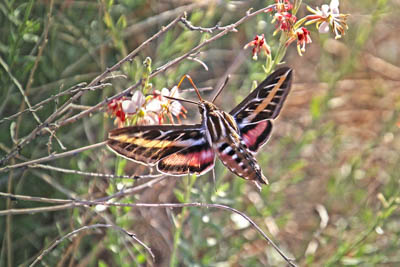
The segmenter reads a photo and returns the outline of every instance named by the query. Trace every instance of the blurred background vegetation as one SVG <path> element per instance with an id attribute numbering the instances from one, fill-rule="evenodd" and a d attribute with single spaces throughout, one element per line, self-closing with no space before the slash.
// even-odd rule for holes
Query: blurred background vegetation
<path id="1" fill-rule="evenodd" d="M 298 56 L 295 46 L 290 47 L 284 61 L 295 70 L 294 85 L 269 142 L 258 154 L 257 158 L 271 184 L 259 192 L 253 184 L 236 177 L 218 162 L 215 167 L 216 184 L 209 173 L 200 177 L 171 177 L 117 201 L 127 203 L 204 202 L 225 204 L 244 212 L 265 230 L 287 254 L 292 256 L 300 266 L 400 266 L 400 211 L 399 207 L 400 145 L 398 122 L 400 118 L 400 31 L 400 2 L 396 0 L 342 0 L 340 8 L 343 13 L 350 13 L 349 30 L 344 38 L 336 41 L 332 35 L 321 35 L 312 27 L 312 42 L 302 57 Z M 183 12 L 187 11 L 189 20 L 195 25 L 205 27 L 230 24 L 242 17 L 249 8 L 260 9 L 274 1 L 197 1 L 183 0 L 145 1 L 140 0 L 58 1 L 45 0 L 17 1 L 5 0 L 0 3 L 0 120 L 26 108 L 19 87 L 23 89 L 33 105 L 81 82 L 88 82 L 117 62 Z M 156 256 L 155 264 L 140 245 L 127 242 L 127 237 L 112 229 L 87 230 L 63 242 L 42 259 L 40 266 L 282 266 L 286 263 L 248 223 L 226 211 L 190 208 L 172 210 L 144 208 L 137 209 L 113 207 L 103 210 L 92 207 L 42 213 L 0 217 L 0 266 L 28 266 L 51 242 L 79 227 L 96 223 L 112 222 L 133 233 L 150 246 Z M 254 81 L 260 82 L 266 77 L 262 69 L 263 60 L 252 61 L 250 51 L 242 48 L 257 34 L 264 33 L 274 53 L 279 38 L 271 36 L 275 28 L 269 14 L 262 14 L 237 27 L 238 32 L 229 34 L 206 46 L 198 56 L 208 67 L 208 72 L 197 61 L 185 60 L 150 80 L 155 89 L 175 86 L 183 74 L 190 74 L 199 87 L 215 86 L 222 83 L 228 73 L 233 77 L 216 104 L 228 111 L 249 93 Z M 136 186 L 143 181 L 97 178 L 42 169 L 27 168 L 0 173 L 0 191 L 23 195 L 56 198 L 94 199 L 111 195 L 123 187 Z M 189 30 L 178 23 L 117 72 L 128 77 L 112 79 L 112 86 L 84 94 L 60 119 L 66 118 L 115 94 L 135 83 L 142 77 L 144 59 L 151 56 L 154 69 L 184 53 L 211 35 Z M 104 147 L 48 163 L 58 167 L 89 172 L 139 174 L 148 173 L 148 168 L 119 160 Z M 111 119 L 104 115 L 105 109 L 61 128 L 55 133 L 68 150 L 104 141 L 108 131 L 114 127 Z M 1 122 L 0 153 L 2 159 L 14 146 L 14 141 L 28 134 L 38 125 L 31 112 Z M 48 134 L 37 138 L 22 149 L 18 158 L 11 160 L 9 164 L 48 155 Z M 53 100 L 35 113 L 43 121 L 72 96 L 66 95 Z M 0 209 L 38 207 L 46 204 L 0 198 Z M 187 106 L 189 112 L 185 124 L 200 120 L 195 107 Z M 300 17 L 306 14 L 305 4 L 316 7 L 327 1 L 304 1 L 298 13 Z M 51 152 L 63 152 L 59 143 L 52 137 Z M 196 100 L 195 94 L 186 91 L 182 97 Z M 205 92 L 209 98 L 213 92 Z"/>

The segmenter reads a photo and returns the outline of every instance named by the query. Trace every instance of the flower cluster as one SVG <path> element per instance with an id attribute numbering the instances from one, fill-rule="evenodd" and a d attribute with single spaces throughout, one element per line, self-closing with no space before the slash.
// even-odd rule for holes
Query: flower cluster
<path id="1" fill-rule="evenodd" d="M 345 33 L 348 28 L 346 22 L 348 15 L 339 13 L 339 0 L 331 0 L 330 5 L 323 5 L 314 9 L 308 6 L 306 7 L 312 14 L 308 15 L 300 20 L 293 13 L 293 4 L 288 0 L 275 0 L 275 4 L 269 6 L 265 12 L 273 15 L 272 23 L 276 23 L 276 29 L 273 35 L 275 35 L 280 32 L 284 32 L 286 37 L 285 46 L 289 46 L 292 42 L 297 41 L 297 47 L 300 57 L 304 51 L 305 52 L 306 45 L 312 42 L 309 30 L 305 26 L 315 23 L 320 33 L 328 33 L 331 27 L 336 39 L 341 38 Z M 257 59 L 257 55 L 262 47 L 265 51 L 268 47 L 268 55 L 270 55 L 270 49 L 263 35 L 257 35 L 254 40 L 247 44 L 244 48 L 251 46 L 253 47 L 253 59 Z"/>
<path id="2" fill-rule="evenodd" d="M 267 56 L 271 54 L 271 52 L 270 48 L 266 42 L 265 39 L 264 34 L 260 35 L 256 35 L 254 39 L 250 42 L 244 46 L 244 49 L 247 49 L 249 46 L 254 48 L 252 50 L 254 60 L 257 60 L 258 54 L 260 52 L 261 48 Z"/>
<path id="3" fill-rule="evenodd" d="M 293 6 L 290 2 L 290 0 L 275 0 L 276 3 L 272 5 L 267 8 L 266 12 L 273 12 L 271 11 L 280 12 L 285 12 L 290 11 L 293 7 Z"/>
<path id="4" fill-rule="evenodd" d="M 306 24 L 307 25 L 315 23 L 317 28 L 318 28 L 320 33 L 328 33 L 331 26 L 332 30 L 335 34 L 335 38 L 338 39 L 342 37 L 345 33 L 348 28 L 346 21 L 349 14 L 340 14 L 339 9 L 339 0 L 332 0 L 329 5 L 322 5 L 320 10 L 318 6 L 316 10 L 308 6 L 307 5 L 307 9 L 313 14 L 306 16 L 307 21 Z"/>
<path id="5" fill-rule="evenodd" d="M 108 111 L 110 115 L 116 118 L 114 122 L 119 127 L 130 125 L 151 125 L 164 123 L 165 119 L 168 118 L 171 123 L 174 123 L 174 115 L 180 123 L 180 116 L 185 117 L 186 109 L 177 101 L 168 99 L 163 96 L 178 97 L 177 87 L 174 87 L 170 92 L 167 88 L 163 88 L 161 92 L 156 91 L 151 95 L 145 97 L 141 91 L 135 91 L 132 97 L 122 97 L 117 99 L 113 99 L 108 105 Z"/>

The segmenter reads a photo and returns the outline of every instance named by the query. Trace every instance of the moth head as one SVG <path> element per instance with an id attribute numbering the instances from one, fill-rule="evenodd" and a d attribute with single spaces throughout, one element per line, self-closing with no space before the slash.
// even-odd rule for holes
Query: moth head
<path id="1" fill-rule="evenodd" d="M 204 111 L 206 111 L 206 113 L 211 113 L 218 109 L 214 104 L 210 102 L 205 100 L 201 100 L 199 104 L 199 109 L 201 114 L 204 114 Z"/>

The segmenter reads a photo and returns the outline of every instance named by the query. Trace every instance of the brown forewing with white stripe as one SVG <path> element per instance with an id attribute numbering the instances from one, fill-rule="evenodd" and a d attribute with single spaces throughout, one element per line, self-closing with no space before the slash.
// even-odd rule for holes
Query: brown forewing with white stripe
<path id="1" fill-rule="evenodd" d="M 292 79 L 292 70 L 286 67 L 279 69 L 268 77 L 236 107 L 229 114 L 223 111 L 210 102 L 202 100 L 198 103 L 202 118 L 202 124 L 186 125 L 168 125 L 134 126 L 121 128 L 110 131 L 107 143 L 108 147 L 119 155 L 134 161 L 156 167 L 160 172 L 173 175 L 197 174 L 201 175 L 210 170 L 214 165 L 216 154 L 228 169 L 242 178 L 266 184 L 268 183 L 254 155 L 262 145 L 266 143 L 271 133 L 273 120 L 277 117 L 290 90 Z"/>

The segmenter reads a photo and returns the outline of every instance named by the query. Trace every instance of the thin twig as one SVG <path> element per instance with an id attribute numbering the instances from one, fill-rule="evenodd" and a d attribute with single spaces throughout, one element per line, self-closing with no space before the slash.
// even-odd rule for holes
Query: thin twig
<path id="1" fill-rule="evenodd" d="M 30 111 L 31 109 L 32 113 L 32 114 L 35 119 L 39 124 L 41 123 L 40 119 L 34 111 L 27 96 L 27 94 L 24 90 L 21 84 L 13 74 L 12 74 L 10 69 L 6 62 L 0 57 L 0 64 L 4 69 L 12 81 L 18 89 L 22 96 L 24 101 L 22 105 L 21 103 L 21 109 L 24 110 L 25 103 L 28 107 Z"/>
<path id="2" fill-rule="evenodd" d="M 141 34 L 147 31 L 156 25 L 160 25 L 169 20 L 175 18 L 179 15 L 192 10 L 205 6 L 209 5 L 211 3 L 215 2 L 215 0 L 201 0 L 187 5 L 176 7 L 175 9 L 167 10 L 161 13 L 138 22 L 134 24 L 127 27 L 122 34 L 123 39 L 130 38 L 139 34 Z M 85 54 L 72 65 L 64 70 L 61 76 L 66 76 L 71 73 L 73 73 L 73 71 L 77 66 L 81 66 L 91 57 L 99 51 L 108 48 L 112 42 L 112 38 L 108 38 L 105 42 L 93 48 L 89 46 L 89 53 Z M 224 1 L 218 0 L 219 3 Z"/>
<path id="3" fill-rule="evenodd" d="M 73 191 L 70 190 L 61 184 L 55 179 L 51 176 L 45 173 L 35 170 L 33 170 L 32 173 L 47 183 L 56 190 L 60 192 L 70 199 L 78 199 L 78 194 Z"/>
<path id="4" fill-rule="evenodd" d="M 219 25 L 218 24 L 213 27 L 206 28 L 197 26 L 193 26 L 190 21 L 189 22 L 186 18 L 186 13 L 185 16 L 181 18 L 180 22 L 182 22 L 184 26 L 188 28 L 189 30 L 193 31 L 197 31 L 204 32 L 213 33 L 213 31 L 218 30 L 226 30 L 228 26 L 223 26 L 223 27 Z"/>
<path id="5" fill-rule="evenodd" d="M 67 173 L 79 175 L 97 177 L 101 178 L 114 179 L 131 179 L 136 180 L 140 179 L 153 178 L 158 178 L 162 176 L 163 176 L 163 174 L 159 174 L 139 175 L 118 175 L 102 173 L 85 172 L 83 171 L 68 169 L 58 167 L 49 165 L 37 164 L 31 164 L 33 165 L 28 165 L 29 168 L 35 168 L 46 169 L 64 173 Z"/>
<path id="6" fill-rule="evenodd" d="M 45 24 L 45 26 L 43 34 L 43 38 L 42 42 L 39 47 L 37 56 L 36 56 L 34 64 L 30 72 L 27 84 L 26 83 L 25 91 L 23 94 L 25 102 L 30 110 L 32 107 L 27 97 L 31 88 L 32 84 L 34 80 L 34 75 L 36 71 L 43 53 L 45 47 L 46 47 L 47 43 L 48 33 L 53 20 L 53 12 L 54 0 L 51 0 L 49 6 L 49 11 L 47 15 L 47 21 Z M 41 122 L 35 111 L 32 111 L 32 114 L 40 125 Z M 25 106 L 21 106 L 21 110 L 23 110 Z"/>
<path id="7" fill-rule="evenodd" d="M 0 161 L 0 165 L 5 164 L 3 163 L 7 161 L 11 158 L 15 157 L 19 152 L 22 148 L 24 146 L 30 143 L 35 137 L 39 135 L 41 130 L 46 128 L 50 128 L 48 126 L 50 122 L 52 122 L 58 115 L 63 113 L 68 107 L 69 105 L 82 96 L 83 92 L 84 91 L 80 91 L 69 99 L 58 109 L 47 118 L 44 122 L 40 124 L 26 137 L 20 142 L 17 145 L 13 150 L 2 159 Z"/>
<path id="8" fill-rule="evenodd" d="M 126 203 L 98 201 L 76 200 L 62 200 L 61 198 L 59 203 L 63 202 L 67 204 L 62 205 L 43 207 L 38 208 L 16 209 L 12 209 L 0 211 L 0 216 L 8 215 L 10 214 L 14 215 L 21 214 L 31 214 L 41 212 L 46 212 L 60 210 L 77 207 L 93 206 L 98 205 L 108 206 L 125 207 L 138 208 L 142 207 L 153 208 L 178 208 L 189 207 L 212 208 L 227 210 L 235 213 L 239 215 L 249 222 L 256 231 L 260 233 L 267 242 L 273 246 L 273 247 L 282 257 L 290 266 L 296 266 L 293 259 L 289 258 L 266 234 L 253 220 L 244 213 L 228 206 L 219 204 L 212 204 L 196 202 L 192 203 Z M 3 193 L 0 193 L 0 196 L 13 198 L 17 199 L 22 196 Z M 43 202 L 43 198 L 42 198 L 38 201 Z M 52 203 L 56 199 L 51 199 Z M 23 196 L 25 198 L 28 196 Z"/>
<path id="9" fill-rule="evenodd" d="M 236 27 L 238 26 L 250 18 L 255 16 L 265 11 L 271 7 L 269 6 L 264 8 L 263 8 L 251 13 L 250 11 L 247 11 L 245 16 L 240 19 L 236 22 L 230 25 L 224 26 L 224 30 L 199 44 L 186 53 L 179 57 L 175 58 L 175 59 L 170 61 L 154 71 L 149 77 L 150 78 L 154 77 L 160 73 L 165 71 L 172 66 L 180 62 L 184 59 L 190 56 L 195 53 L 203 47 L 208 44 L 222 37 L 230 32 L 237 32 Z"/>
<path id="10" fill-rule="evenodd" d="M 132 195 L 132 194 L 145 189 L 148 188 L 149 188 L 158 183 L 168 178 L 168 176 L 164 176 L 154 179 L 150 180 L 150 181 L 137 186 L 134 186 L 130 188 L 124 188 L 122 189 L 118 192 L 112 195 L 105 197 L 96 199 L 96 201 L 107 201 L 111 199 L 118 198 L 120 198 L 127 195 Z"/>
<path id="11" fill-rule="evenodd" d="M 9 165 L 2 168 L 0 168 L 0 172 L 4 172 L 9 170 L 12 169 L 24 167 L 35 164 L 42 163 L 53 160 L 69 156 L 72 156 L 76 154 L 84 151 L 102 146 L 106 144 L 106 140 L 98 143 L 83 147 L 57 154 L 52 154 L 48 156 L 16 164 L 12 165 Z"/>
<path id="12" fill-rule="evenodd" d="M 86 116 L 100 108 L 112 100 L 119 98 L 126 95 L 141 84 L 141 80 L 119 93 L 111 97 L 100 102 L 88 110 L 84 111 L 56 124 L 59 127 L 74 122 L 83 117 Z M 147 45 L 159 37 L 177 23 L 178 23 L 180 19 L 183 15 L 180 15 L 170 23 L 144 42 L 127 56 L 111 68 L 112 69 L 117 66 L 119 67 L 125 62 L 131 60 L 135 56 Z"/>
<path id="13" fill-rule="evenodd" d="M 12 115 L 8 117 L 6 117 L 0 120 L 0 124 L 6 121 L 9 121 L 16 117 L 17 117 L 29 111 L 36 111 L 42 108 L 44 104 L 45 104 L 54 100 L 64 95 L 70 94 L 75 90 L 80 90 L 81 87 L 83 89 L 86 84 L 87 83 L 80 83 L 67 90 L 66 90 L 55 95 L 53 95 L 40 102 L 36 104 L 30 108 L 23 110 Z"/>
<path id="14" fill-rule="evenodd" d="M 225 26 L 225 30 L 224 30 L 211 38 L 201 43 L 183 55 L 168 62 L 161 67 L 157 69 L 149 75 L 149 79 L 154 77 L 159 74 L 165 71 L 169 68 L 173 66 L 195 53 L 204 46 L 220 38 L 226 34 L 231 31 L 235 31 L 235 28 L 246 20 L 259 14 L 271 7 L 266 7 L 251 13 L 247 11 L 246 15 L 239 20 L 235 23 L 228 26 Z M 138 82 L 119 93 L 111 97 L 100 102 L 94 106 L 90 109 L 82 112 L 71 117 L 63 121 L 57 123 L 57 126 L 63 126 L 67 124 L 72 123 L 84 117 L 97 110 L 110 101 L 121 97 L 126 95 L 141 84 L 141 79 Z M 182 16 L 181 16 L 176 19 L 172 22 L 178 22 Z"/>
<path id="15" fill-rule="evenodd" d="M 188 5 L 180 6 L 176 8 L 171 10 L 167 10 L 161 13 L 146 19 L 128 27 L 126 29 L 123 34 L 124 39 L 125 38 L 137 35 L 138 33 L 143 32 L 143 30 L 149 28 L 155 24 L 159 24 L 166 20 L 170 19 L 186 12 L 194 10 L 194 9 L 209 5 L 211 1 L 212 2 L 216 2 L 213 0 L 204 0 L 198 1 L 192 3 Z"/>
<path id="16" fill-rule="evenodd" d="M 123 96 L 139 86 L 141 83 L 141 79 L 138 82 L 119 93 L 97 104 L 90 109 L 81 112 L 67 119 L 56 124 L 49 125 L 49 121 L 52 121 L 58 113 L 56 112 L 51 115 L 42 125 L 40 125 L 34 130 L 14 149 L 2 159 L 0 161 L 0 165 L 16 155 L 21 148 L 35 138 L 36 135 L 46 126 L 52 129 L 74 122 L 81 118 L 90 114 L 112 100 Z M 236 32 L 236 27 L 250 18 L 262 13 L 269 8 L 269 6 L 251 13 L 249 10 L 246 15 L 233 24 L 224 27 L 224 30 L 210 38 L 204 41 L 183 55 L 170 61 L 150 74 L 149 79 L 165 71 L 169 68 L 175 65 L 199 50 L 206 45 L 218 39 L 232 31 Z M 136 56 L 141 49 L 152 41 L 157 38 L 178 22 L 179 22 L 183 15 L 181 15 L 165 27 L 163 27 L 160 31 L 144 42 L 127 56 L 112 67 L 107 69 L 107 70 L 93 80 L 89 85 L 90 86 L 94 85 L 104 78 L 109 73 L 119 68 L 122 64 Z M 70 99 L 73 101 L 81 96 L 83 92 L 80 92 Z M 61 111 L 64 108 L 60 108 Z"/>
<path id="17" fill-rule="evenodd" d="M 118 226 L 109 224 L 95 224 L 93 225 L 84 226 L 73 231 L 65 235 L 58 239 L 50 245 L 47 249 L 43 250 L 41 254 L 29 265 L 30 267 L 35 266 L 38 262 L 42 260 L 44 256 L 48 254 L 49 252 L 66 239 L 67 239 L 82 231 L 87 230 L 99 228 L 112 228 L 121 232 L 127 235 L 134 240 L 144 247 L 146 251 L 150 254 L 154 262 L 155 256 L 149 247 L 143 242 L 139 239 L 137 238 L 135 234 L 131 233 L 124 229 Z"/>
<path id="18" fill-rule="evenodd" d="M 48 127 L 51 122 L 70 104 L 82 96 L 83 92 L 84 91 L 80 91 L 72 97 L 67 101 L 57 111 L 52 114 L 41 124 L 37 127 L 22 141 L 9 153 L 2 159 L 0 161 L 0 166 L 6 162 L 11 158 L 15 157 L 22 148 L 24 146 L 31 142 L 40 132 L 43 128 Z M 138 47 L 129 54 L 114 65 L 102 73 L 89 83 L 88 87 L 96 85 L 102 80 L 110 73 L 120 68 L 124 62 L 130 61 L 146 46 L 159 37 L 177 23 L 183 15 L 181 15 L 164 27 L 157 33 L 148 39 L 144 42 Z M 73 122 L 82 117 L 88 115 L 95 110 L 107 103 L 107 101 L 103 101 L 91 109 L 83 111 L 80 113 L 66 120 L 59 124 L 54 124 L 49 128 L 53 129 L 71 122 Z M 140 80 L 138 83 L 125 90 L 117 95 L 122 96 L 140 84 Z M 115 96 L 111 99 L 117 98 L 119 96 Z"/>

